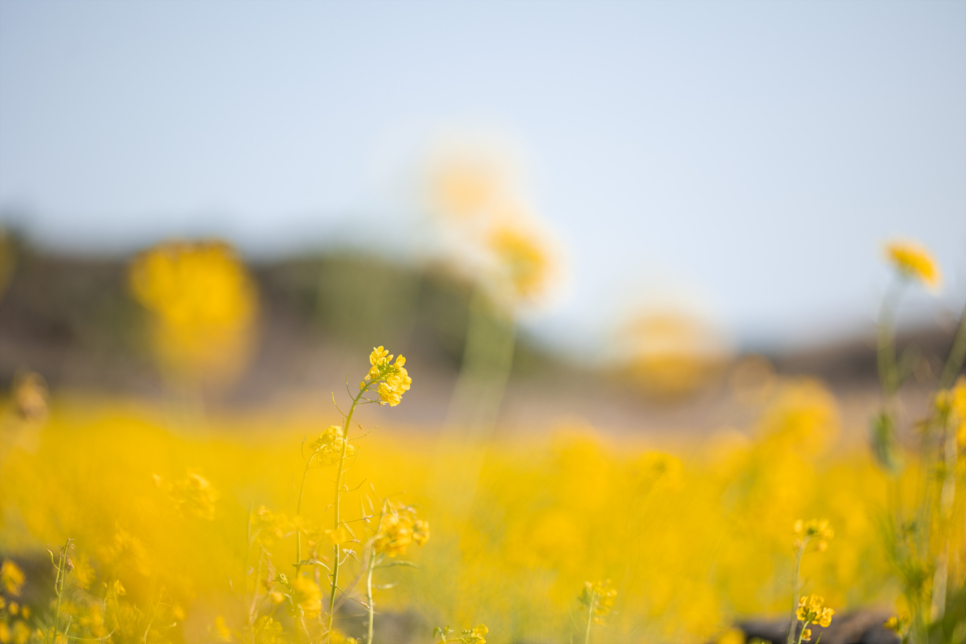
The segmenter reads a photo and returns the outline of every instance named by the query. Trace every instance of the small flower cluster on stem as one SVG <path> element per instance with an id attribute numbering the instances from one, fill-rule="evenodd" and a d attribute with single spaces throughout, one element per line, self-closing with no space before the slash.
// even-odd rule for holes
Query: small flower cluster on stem
<path id="1" fill-rule="evenodd" d="M 812 624 L 817 624 L 825 628 L 829 626 L 834 614 L 834 610 L 824 606 L 824 598 L 813 594 L 800 599 L 796 613 L 797 621 L 802 622 L 802 629 L 797 641 L 800 644 L 804 641 L 807 642 L 811 640 L 811 631 L 808 627 Z"/>
<path id="2" fill-rule="evenodd" d="M 587 618 L 584 636 L 584 644 L 589 644 L 592 625 L 602 625 L 604 622 L 603 618 L 612 611 L 618 591 L 612 587 L 610 579 L 605 581 L 593 583 L 587 581 L 578 599 L 579 603 L 587 610 Z"/>
<path id="3" fill-rule="evenodd" d="M 816 551 L 823 552 L 828 548 L 828 542 L 834 537 L 834 532 L 828 520 L 822 519 L 812 519 L 807 521 L 800 519 L 795 522 L 793 527 L 794 543 L 796 549 L 793 579 L 793 610 L 797 615 L 800 608 L 798 595 L 801 561 L 810 543 L 814 541 Z M 787 644 L 795 644 L 796 620 L 792 618 L 786 640 Z"/>

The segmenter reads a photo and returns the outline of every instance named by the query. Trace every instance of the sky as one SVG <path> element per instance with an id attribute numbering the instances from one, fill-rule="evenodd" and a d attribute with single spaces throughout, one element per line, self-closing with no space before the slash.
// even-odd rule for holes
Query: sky
<path id="1" fill-rule="evenodd" d="M 418 246 L 426 224 L 414 187 L 428 150 L 443 136 L 488 137 L 513 153 L 524 173 L 527 198 L 560 242 L 567 275 L 551 305 L 527 315 L 527 328 L 547 342 L 589 354 L 607 346 L 621 320 L 640 308 L 671 302 L 701 311 L 744 345 L 795 346 L 869 331 L 887 280 L 881 244 L 894 236 L 917 239 L 933 250 L 943 267 L 945 286 L 941 296 L 913 295 L 909 309 L 923 318 L 961 307 L 966 295 L 966 2 L 496 2 L 73 2 L 0 0 L 0 222 L 22 228 L 39 244 L 80 252 L 128 252 L 165 236 L 220 235 L 256 258 L 346 242 L 406 253 Z"/>

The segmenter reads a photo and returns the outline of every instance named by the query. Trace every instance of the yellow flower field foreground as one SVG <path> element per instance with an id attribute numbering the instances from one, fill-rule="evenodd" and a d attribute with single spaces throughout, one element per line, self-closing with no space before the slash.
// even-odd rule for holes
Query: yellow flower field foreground
<path id="1" fill-rule="evenodd" d="M 581 628 L 579 596 L 587 583 L 608 581 L 608 616 L 593 641 L 707 641 L 722 635 L 740 615 L 785 615 L 791 610 L 797 520 L 818 519 L 823 544 L 801 560 L 802 595 L 817 593 L 839 614 L 870 604 L 892 606 L 899 594 L 879 530 L 886 518 L 887 480 L 865 450 L 843 452 L 835 447 L 839 420 L 831 395 L 817 383 L 799 380 L 780 387 L 754 427 L 722 431 L 697 444 L 667 452 L 641 442 L 562 427 L 552 436 L 530 437 L 523 427 L 510 438 L 484 444 L 411 428 L 378 428 L 363 437 L 353 427 L 341 514 L 351 534 L 380 499 L 392 499 L 390 524 L 419 532 L 404 558 L 416 566 L 394 566 L 380 572 L 373 596 L 379 613 L 412 611 L 427 627 L 410 641 L 432 641 L 432 626 L 487 624 L 486 642 L 569 641 Z M 296 556 L 296 530 L 305 535 L 302 548 L 331 559 L 333 541 L 341 543 L 349 571 L 339 587 L 364 600 L 364 584 L 357 586 L 354 536 L 331 531 L 333 473 L 324 467 L 307 469 L 302 517 L 294 516 L 308 447 L 340 419 L 337 412 L 312 416 L 281 412 L 209 419 L 204 429 L 169 420 L 160 408 L 120 401 L 82 402 L 55 399 L 46 423 L 23 422 L 5 405 L 0 446 L 0 552 L 27 572 L 22 601 L 36 613 L 50 610 L 51 551 L 74 539 L 72 578 L 103 605 L 141 614 L 145 641 L 242 641 L 253 577 L 245 572 L 260 561 L 291 577 Z M 366 610 L 354 600 L 344 602 L 335 625 L 350 635 L 360 636 Z M 310 614 L 327 591 L 324 572 L 316 573 L 318 583 L 295 589 Z M 911 499 L 920 477 L 915 467 L 907 467 L 895 489 Z M 964 526 L 964 495 L 957 495 L 953 525 Z M 141 633 L 115 634 L 111 641 L 141 640 Z M 405 550 L 408 540 L 385 550 L 388 558 Z M 291 619 L 278 609 L 276 619 L 287 630 Z M 960 552 L 951 577 L 962 579 Z"/>

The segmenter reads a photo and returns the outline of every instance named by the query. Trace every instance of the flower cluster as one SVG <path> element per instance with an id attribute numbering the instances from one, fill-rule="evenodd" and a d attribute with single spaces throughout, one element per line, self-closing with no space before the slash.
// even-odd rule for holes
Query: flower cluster
<path id="1" fill-rule="evenodd" d="M 799 602 L 799 606 L 796 612 L 796 616 L 799 621 L 803 623 L 803 630 L 801 636 L 801 640 L 811 640 L 811 630 L 807 627 L 811 624 L 817 624 L 823 627 L 829 627 L 835 610 L 824 606 L 824 599 L 817 595 L 812 594 L 801 598 Z"/>
<path id="2" fill-rule="evenodd" d="M 463 630 L 459 637 L 448 637 L 455 632 L 449 627 L 438 627 L 434 628 L 434 639 L 438 639 L 438 644 L 443 644 L 449 642 L 459 642 L 462 644 L 486 644 L 485 635 L 489 632 L 487 627 L 483 624 L 480 624 L 475 627 Z"/>
<path id="3" fill-rule="evenodd" d="M 938 289 L 941 283 L 941 275 L 938 265 L 933 257 L 925 248 L 913 242 L 903 241 L 894 241 L 887 244 L 885 251 L 888 259 L 899 273 L 904 277 L 918 280 L 932 290 Z"/>
<path id="4" fill-rule="evenodd" d="M 344 449 L 346 457 L 351 457 L 355 454 L 356 448 L 352 445 L 346 443 L 342 426 L 332 425 L 323 432 L 318 439 L 310 443 L 310 448 L 315 456 L 317 463 L 321 466 L 325 466 L 333 464 L 339 461 Z"/>
<path id="5" fill-rule="evenodd" d="M 412 380 L 405 368 L 406 358 L 400 354 L 393 364 L 393 357 L 382 345 L 373 349 L 370 355 L 370 361 L 371 367 L 365 378 L 360 384 L 360 389 L 364 390 L 371 386 L 376 385 L 380 400 L 380 405 L 397 406 L 401 401 L 402 395 L 409 390 Z"/>
<path id="6" fill-rule="evenodd" d="M 806 521 L 799 519 L 794 524 L 794 531 L 795 539 L 794 543 L 796 548 L 802 547 L 812 540 L 816 542 L 816 550 L 822 552 L 828 548 L 828 542 L 834 537 L 834 531 L 828 520 L 822 519 L 813 519 Z"/>
<path id="7" fill-rule="evenodd" d="M 196 473 L 189 473 L 186 478 L 171 484 L 165 484 L 164 480 L 157 473 L 153 476 L 156 486 L 165 490 L 168 494 L 176 510 L 183 515 L 187 515 L 206 520 L 213 520 L 215 516 L 215 505 L 220 495 L 218 491 L 206 478 Z"/>
<path id="8" fill-rule="evenodd" d="M 25 580 L 24 572 L 12 561 L 6 559 L 0 566 L 0 592 L 5 592 L 10 597 L 6 600 L 0 594 L 0 644 L 25 644 L 29 638 L 31 631 L 27 621 L 30 617 L 30 608 L 19 603 L 11 598 L 20 596 Z"/>
<path id="9" fill-rule="evenodd" d="M 204 376 L 220 382 L 237 375 L 243 366 L 249 353 L 257 310 L 257 294 L 254 282 L 231 247 L 221 242 L 171 242 L 158 245 L 137 256 L 131 264 L 129 275 L 131 289 L 135 298 L 152 316 L 155 349 L 162 364 L 181 376 Z"/>
<path id="10" fill-rule="evenodd" d="M 379 525 L 373 541 L 373 547 L 375 551 L 391 557 L 404 554 L 413 542 L 422 547 L 430 537 L 428 522 L 417 519 L 415 509 L 408 506 L 404 507 L 388 502 L 380 518 Z"/>
<path id="11" fill-rule="evenodd" d="M 25 582 L 25 578 L 24 574 L 18 566 L 11 560 L 5 560 L 0 566 L 0 589 L 11 595 L 19 596 Z"/>
<path id="12" fill-rule="evenodd" d="M 496 229 L 490 236 L 489 243 L 492 252 L 498 259 L 506 279 L 519 299 L 533 299 L 542 291 L 547 280 L 550 265 L 546 249 L 539 245 L 536 236 L 514 228 L 505 226 Z"/>
<path id="13" fill-rule="evenodd" d="M 594 613 L 593 622 L 596 624 L 602 624 L 605 616 L 610 613 L 613 608 L 617 594 L 617 590 L 612 587 L 610 579 L 605 581 L 593 583 L 587 581 L 578 599 L 580 603 Z"/>

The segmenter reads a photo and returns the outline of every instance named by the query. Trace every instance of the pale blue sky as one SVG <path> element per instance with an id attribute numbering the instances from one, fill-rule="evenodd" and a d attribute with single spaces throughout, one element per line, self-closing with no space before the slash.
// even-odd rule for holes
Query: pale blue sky
<path id="1" fill-rule="evenodd" d="M 533 203 L 558 234 L 569 255 L 569 283 L 557 306 L 529 322 L 544 337 L 590 350 L 603 344 L 615 320 L 629 307 L 666 291 L 689 293 L 739 338 L 771 343 L 796 343 L 867 328 L 885 280 L 879 245 L 894 234 L 918 238 L 935 250 L 947 275 L 943 306 L 960 306 L 966 294 L 966 2 L 404 2 L 48 2 L 0 2 L 0 209 L 32 213 L 20 222 L 44 244 L 116 251 L 135 247 L 160 235 L 214 233 L 226 236 L 251 253 L 273 253 L 354 235 L 382 246 L 415 243 L 418 217 L 405 189 L 417 161 L 441 129 L 495 132 L 522 151 Z"/>

